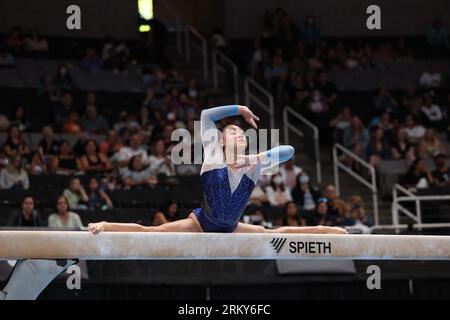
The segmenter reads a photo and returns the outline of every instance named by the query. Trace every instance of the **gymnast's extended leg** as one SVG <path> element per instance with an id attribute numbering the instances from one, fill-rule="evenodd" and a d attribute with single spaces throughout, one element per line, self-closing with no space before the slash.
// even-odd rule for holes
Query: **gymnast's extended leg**
<path id="1" fill-rule="evenodd" d="M 284 226 L 273 229 L 267 229 L 261 226 L 248 224 L 244 223 L 239 223 L 237 227 L 234 232 L 237 233 L 282 233 L 305 234 L 347 234 L 347 231 L 345 229 L 338 227 L 318 226 L 306 227 L 286 227 Z"/>

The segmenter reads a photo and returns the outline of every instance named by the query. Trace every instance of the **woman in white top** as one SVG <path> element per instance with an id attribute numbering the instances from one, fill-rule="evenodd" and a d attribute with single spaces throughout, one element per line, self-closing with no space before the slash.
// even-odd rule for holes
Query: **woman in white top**
<path id="1" fill-rule="evenodd" d="M 268 200 L 272 206 L 283 207 L 287 202 L 292 201 L 290 190 L 284 186 L 281 174 L 277 173 L 278 174 L 273 175 L 271 180 L 271 184 L 266 187 L 266 193 Z"/>
<path id="2" fill-rule="evenodd" d="M 60 195 L 57 200 L 56 208 L 57 212 L 52 214 L 48 218 L 48 227 L 55 228 L 66 228 L 81 229 L 83 226 L 79 214 L 69 211 L 69 206 L 68 201 L 66 197 L 62 195 Z"/>
<path id="3" fill-rule="evenodd" d="M 22 159 L 20 155 L 17 155 L 11 159 L 7 167 L 2 170 L 0 174 L 0 189 L 12 189 L 27 190 L 29 187 L 29 180 L 27 172 L 23 169 L 22 164 Z"/>
<path id="4" fill-rule="evenodd" d="M 170 156 L 166 152 L 166 151 L 163 139 L 159 139 L 154 142 L 153 147 L 152 154 L 149 158 L 149 169 L 152 174 L 155 175 L 163 174 L 169 177 L 175 175 L 175 169 L 172 161 Z"/>

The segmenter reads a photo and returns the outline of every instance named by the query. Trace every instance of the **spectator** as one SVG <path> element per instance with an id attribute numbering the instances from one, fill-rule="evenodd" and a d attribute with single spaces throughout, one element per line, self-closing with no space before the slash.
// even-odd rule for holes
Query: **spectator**
<path id="1" fill-rule="evenodd" d="M 25 195 L 20 202 L 20 209 L 13 212 L 10 216 L 6 225 L 10 227 L 43 227 L 44 225 L 41 215 L 35 210 L 35 205 L 34 198 L 30 195 Z"/>
<path id="2" fill-rule="evenodd" d="M 145 187 L 154 187 L 157 185 L 158 181 L 157 177 L 151 174 L 149 170 L 145 169 L 143 163 L 141 155 L 135 155 L 131 157 L 129 163 L 128 168 L 123 171 L 122 176 L 122 180 L 123 184 L 126 188 Z"/>
<path id="3" fill-rule="evenodd" d="M 13 27 L 10 32 L 6 37 L 5 43 L 8 49 L 12 51 L 13 52 L 18 52 L 22 50 L 23 48 L 23 42 L 22 31 L 20 27 Z"/>
<path id="4" fill-rule="evenodd" d="M 92 71 L 97 71 L 102 69 L 103 64 L 101 59 L 97 54 L 94 48 L 87 48 L 85 52 L 85 54 L 83 58 L 80 62 L 80 68 L 84 70 L 89 72 Z"/>
<path id="5" fill-rule="evenodd" d="M 378 94 L 374 99 L 373 103 L 374 107 L 377 111 L 384 112 L 395 113 L 398 106 L 398 102 L 396 100 L 387 89 L 385 86 L 381 86 Z"/>
<path id="6" fill-rule="evenodd" d="M 446 156 L 443 154 L 437 154 L 434 156 L 434 160 L 436 168 L 432 173 L 434 184 L 435 186 L 442 187 L 450 187 L 450 169 L 446 163 Z"/>
<path id="7" fill-rule="evenodd" d="M 84 147 L 84 154 L 80 158 L 80 169 L 85 172 L 90 173 L 100 173 L 105 172 L 109 170 L 110 166 L 109 162 L 105 155 L 99 152 L 97 144 L 94 139 L 90 139 L 85 142 Z"/>
<path id="8" fill-rule="evenodd" d="M 419 81 L 422 86 L 426 89 L 430 89 L 439 87 L 441 85 L 442 77 L 438 67 L 436 64 L 432 65 L 429 71 L 425 71 L 421 76 Z"/>
<path id="9" fill-rule="evenodd" d="M 11 68 L 15 67 L 15 62 L 14 58 L 7 50 L 4 46 L 0 45 L 0 68 Z"/>
<path id="10" fill-rule="evenodd" d="M 310 15 L 306 18 L 306 22 L 302 29 L 301 30 L 301 38 L 305 44 L 308 51 L 310 52 L 318 46 L 320 42 L 321 34 L 319 29 L 316 23 L 316 20 L 314 16 Z"/>
<path id="11" fill-rule="evenodd" d="M 329 81 L 328 77 L 326 73 L 322 71 L 322 72 L 319 73 L 317 86 L 319 90 L 322 94 L 325 99 L 327 104 L 331 105 L 335 102 L 338 97 L 337 93 L 337 89 L 333 82 Z"/>
<path id="12" fill-rule="evenodd" d="M 99 151 L 107 157 L 109 158 L 110 157 L 114 154 L 120 151 L 120 150 L 123 146 L 121 142 L 120 136 L 117 133 L 115 129 L 110 129 L 112 130 L 109 130 L 105 140 L 101 142 L 99 147 Z"/>
<path id="13" fill-rule="evenodd" d="M 38 150 L 43 157 L 46 157 L 53 156 L 57 155 L 59 147 L 59 141 L 54 138 L 54 135 L 53 130 L 51 126 L 44 126 L 41 131 L 42 135 L 42 139 L 40 141 L 38 145 Z"/>
<path id="14" fill-rule="evenodd" d="M 47 40 L 40 35 L 38 29 L 34 28 L 30 30 L 30 35 L 25 40 L 25 48 L 27 51 L 38 52 L 45 52 L 49 50 L 49 48 Z"/>
<path id="15" fill-rule="evenodd" d="M 17 156 L 26 157 L 30 155 L 30 151 L 26 143 L 23 141 L 21 133 L 17 126 L 12 126 L 9 128 L 7 140 L 5 142 L 4 146 L 4 150 L 6 155 L 11 158 Z"/>
<path id="16" fill-rule="evenodd" d="M 25 114 L 24 108 L 21 106 L 20 106 L 15 109 L 14 114 L 11 120 L 11 125 L 16 126 L 18 127 L 21 132 L 27 131 L 30 127 L 30 123 L 27 120 Z"/>
<path id="17" fill-rule="evenodd" d="M 425 158 L 432 158 L 437 154 L 442 154 L 446 155 L 447 152 L 446 152 L 445 148 L 441 142 L 436 136 L 433 129 L 431 128 L 427 128 L 424 136 L 421 140 L 419 144 L 419 153 L 420 157 Z"/>
<path id="18" fill-rule="evenodd" d="M 329 200 L 326 198 L 319 198 L 317 204 L 315 211 L 315 215 L 313 217 L 311 225 L 333 226 L 335 226 L 339 225 L 337 218 L 334 214 L 331 213 L 328 204 Z"/>
<path id="19" fill-rule="evenodd" d="M 443 131 L 447 125 L 444 121 L 444 116 L 441 109 L 437 104 L 433 103 L 433 100 L 430 94 L 426 94 L 424 97 L 424 105 L 420 108 L 424 119 L 424 126 L 431 126 L 435 128 L 439 131 Z"/>
<path id="20" fill-rule="evenodd" d="M 140 134 L 133 134 L 130 139 L 129 146 L 126 146 L 120 149 L 120 151 L 113 156 L 113 160 L 118 162 L 119 166 L 123 167 L 128 165 L 130 160 L 134 156 L 140 156 L 143 164 L 147 165 L 149 161 L 147 151 L 141 147 L 142 138 Z"/>
<path id="21" fill-rule="evenodd" d="M 87 208 L 91 210 L 105 210 L 113 208 L 113 204 L 110 198 L 106 192 L 100 187 L 98 180 L 94 176 L 89 180 L 88 199 L 87 204 Z"/>
<path id="22" fill-rule="evenodd" d="M 365 215 L 364 205 L 363 201 L 361 197 L 357 195 L 353 195 L 349 197 L 348 201 L 349 215 L 350 219 L 347 220 L 347 222 L 351 221 L 354 223 L 350 224 L 346 224 L 348 225 L 352 225 L 365 228 L 366 227 L 370 227 L 374 224 L 373 223 L 371 219 Z M 345 225 L 344 222 L 343 225 Z"/>
<path id="23" fill-rule="evenodd" d="M 309 111 L 316 115 L 320 117 L 329 111 L 329 106 L 325 98 L 319 90 L 314 90 L 311 95 L 308 104 L 308 111 Z M 321 119 L 317 119 L 318 122 Z"/>
<path id="24" fill-rule="evenodd" d="M 146 88 L 145 93 L 145 97 L 141 104 L 141 107 L 145 107 L 149 110 L 153 110 L 152 111 L 156 110 L 159 106 L 160 104 L 156 96 L 155 88 L 151 86 L 150 86 Z"/>
<path id="25" fill-rule="evenodd" d="M 56 85 L 60 90 L 65 91 L 69 91 L 73 89 L 73 80 L 70 74 L 69 73 L 67 66 L 62 64 L 58 66 L 57 72 L 54 79 Z"/>
<path id="26" fill-rule="evenodd" d="M 406 130 L 403 128 L 399 128 L 397 132 L 396 138 L 391 148 L 391 154 L 393 159 L 402 159 L 411 161 L 415 159 L 415 151 L 413 145 L 410 144 L 407 138 Z"/>
<path id="27" fill-rule="evenodd" d="M 284 186 L 290 190 L 292 190 L 296 185 L 297 180 L 297 176 L 303 172 L 303 169 L 298 166 L 297 167 L 294 163 L 294 158 L 291 158 L 283 164 L 282 164 L 280 168 L 280 172 L 283 182 Z"/>
<path id="28" fill-rule="evenodd" d="M 422 139 L 426 132 L 425 128 L 420 124 L 416 123 L 416 119 L 415 118 L 412 114 L 408 114 L 406 117 L 405 124 L 406 125 L 405 130 L 408 140 L 411 144 L 416 145 L 419 143 L 420 139 Z"/>
<path id="29" fill-rule="evenodd" d="M 338 218 L 344 216 L 348 209 L 344 200 L 339 197 L 338 197 L 336 189 L 334 185 L 330 184 L 325 187 L 324 192 L 324 197 L 327 199 L 327 203 L 329 208 L 328 212 Z"/>
<path id="30" fill-rule="evenodd" d="M 71 111 L 66 121 L 63 123 L 61 131 L 63 134 L 76 135 L 80 134 L 81 133 L 81 129 L 78 112 L 74 111 Z"/>
<path id="31" fill-rule="evenodd" d="M 353 116 L 351 122 L 350 126 L 345 129 L 343 135 L 343 145 L 348 149 L 358 156 L 362 157 L 362 156 L 369 139 L 367 131 L 364 127 L 363 123 L 358 116 Z M 352 165 L 353 161 L 351 158 L 347 157 L 345 159 L 348 165 Z"/>
<path id="32" fill-rule="evenodd" d="M 154 142 L 153 147 L 153 151 L 149 158 L 149 169 L 152 174 L 156 176 L 161 174 L 167 177 L 175 176 L 175 168 L 171 159 L 171 156 L 167 152 L 165 148 L 164 141 L 161 139 L 159 139 Z"/>
<path id="33" fill-rule="evenodd" d="M 266 228 L 270 228 L 274 225 L 269 221 L 267 221 L 266 213 L 264 212 L 262 208 L 258 207 L 256 207 L 253 211 L 251 215 L 247 216 L 243 216 L 244 221 L 245 223 L 249 223 L 254 225 L 258 225 L 262 226 Z"/>
<path id="34" fill-rule="evenodd" d="M 32 154 L 30 163 L 26 165 L 26 167 L 28 174 L 32 176 L 39 175 L 47 174 L 48 172 L 46 164 L 44 159 L 39 151 L 36 151 L 32 153 Z"/>
<path id="35" fill-rule="evenodd" d="M 212 34 L 211 39 L 213 46 L 213 48 L 221 51 L 226 52 L 227 46 L 227 41 L 221 29 L 217 27 L 218 28 L 215 28 Z"/>
<path id="36" fill-rule="evenodd" d="M 156 226 L 164 224 L 170 222 L 176 221 L 181 219 L 181 216 L 179 210 L 179 205 L 177 201 L 173 199 L 169 199 L 169 200 L 165 202 L 158 212 L 156 212 L 153 218 L 153 222 L 152 225 Z"/>
<path id="37" fill-rule="evenodd" d="M 332 137 L 333 135 L 333 141 L 342 143 L 343 132 L 350 126 L 352 117 L 351 110 L 349 107 L 344 107 L 338 115 L 333 119 L 329 122 L 329 127 L 333 128 L 333 132 Z"/>
<path id="38" fill-rule="evenodd" d="M 0 189 L 23 190 L 27 190 L 30 186 L 28 175 L 22 166 L 22 159 L 20 155 L 14 155 L 11 159 L 7 167 L 1 170 L 0 175 Z"/>
<path id="39" fill-rule="evenodd" d="M 300 206 L 302 214 L 311 214 L 316 207 L 316 203 L 320 196 L 320 191 L 313 187 L 312 188 L 309 177 L 305 174 L 298 174 L 296 181 L 296 185 L 294 189 L 293 189 L 291 193 L 293 201 Z"/>
<path id="40" fill-rule="evenodd" d="M 433 178 L 431 174 L 425 167 L 424 163 L 424 159 L 419 157 L 413 162 L 405 175 L 402 180 L 402 185 L 408 188 L 428 188 L 433 182 Z"/>
<path id="41" fill-rule="evenodd" d="M 436 18 L 428 29 L 426 33 L 426 38 L 427 42 L 432 48 L 439 49 L 449 49 L 449 43 L 447 30 L 444 27 L 441 20 L 442 19 Z"/>
<path id="42" fill-rule="evenodd" d="M 258 182 L 253 190 L 249 200 L 249 205 L 254 205 L 258 206 L 258 207 L 263 205 L 263 204 L 268 202 L 268 199 L 266 194 L 263 188 L 259 182 L 258 180 Z"/>
<path id="43" fill-rule="evenodd" d="M 73 99 L 71 94 L 69 93 L 64 93 L 61 99 L 61 103 L 57 104 L 57 105 L 54 110 L 54 120 L 58 125 L 62 126 L 64 122 L 66 122 L 69 117 L 70 113 L 75 110 L 73 104 Z"/>
<path id="44" fill-rule="evenodd" d="M 51 166 L 52 172 L 58 174 L 67 175 L 71 175 L 77 172 L 81 171 L 81 164 L 79 159 L 74 156 L 70 143 L 66 140 L 62 140 L 60 144 L 58 154 L 52 158 L 51 162 Z"/>
<path id="45" fill-rule="evenodd" d="M 378 169 L 381 160 L 386 160 L 390 157 L 389 148 L 384 142 L 384 131 L 379 127 L 373 127 L 370 137 L 370 141 L 366 148 L 366 159 L 368 159 L 369 164 Z"/>
<path id="46" fill-rule="evenodd" d="M 153 122 L 150 118 L 150 113 L 147 107 L 143 106 L 140 109 L 138 118 L 138 122 L 140 129 L 141 134 L 145 137 L 144 142 L 149 142 L 151 137 L 154 126 Z"/>
<path id="47" fill-rule="evenodd" d="M 85 132 L 87 132 L 99 134 L 103 134 L 107 132 L 108 130 L 108 124 L 104 117 L 100 115 L 98 115 L 97 109 L 95 105 L 88 105 L 86 109 L 86 115 L 82 120 L 82 127 Z"/>
<path id="48" fill-rule="evenodd" d="M 72 177 L 69 181 L 69 186 L 63 192 L 63 194 L 66 199 L 71 210 L 80 209 L 86 209 L 86 204 L 89 200 L 89 198 L 78 178 Z"/>
<path id="49" fill-rule="evenodd" d="M 292 201 L 291 192 L 283 185 L 283 180 L 280 173 L 277 173 L 272 176 L 270 185 L 266 187 L 266 192 L 269 202 L 272 206 L 279 207 L 283 207 L 287 202 Z"/>
<path id="50" fill-rule="evenodd" d="M 76 213 L 69 211 L 69 204 L 68 200 L 64 195 L 60 195 L 57 199 L 56 208 L 56 213 L 51 214 L 48 218 L 48 227 L 53 228 L 61 228 L 80 229 L 84 227 L 81 221 L 80 216 Z"/>
<path id="51" fill-rule="evenodd" d="M 306 226 L 306 223 L 304 219 L 299 216 L 297 206 L 294 202 L 290 201 L 284 205 L 284 209 L 283 214 L 281 225 L 284 226 L 296 226 L 294 227 Z"/>

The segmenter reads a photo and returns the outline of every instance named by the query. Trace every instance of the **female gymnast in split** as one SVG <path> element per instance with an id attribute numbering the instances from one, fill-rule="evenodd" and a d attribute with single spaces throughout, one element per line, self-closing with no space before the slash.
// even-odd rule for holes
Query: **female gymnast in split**
<path id="1" fill-rule="evenodd" d="M 89 231 L 95 234 L 106 231 L 141 232 L 188 232 L 263 233 L 330 233 L 343 234 L 347 233 L 344 228 L 320 226 L 310 227 L 282 227 L 271 229 L 239 222 L 251 194 L 261 174 L 282 162 L 286 161 L 294 155 L 294 148 L 290 146 L 279 146 L 256 155 L 243 155 L 247 145 L 247 140 L 242 129 L 235 125 L 228 125 L 222 130 L 222 134 L 216 129 L 215 122 L 226 117 L 240 115 L 256 129 L 256 123 L 259 119 L 246 106 L 230 105 L 203 110 L 201 114 L 201 136 L 205 157 L 201 170 L 201 179 L 204 201 L 202 207 L 193 210 L 187 218 L 157 226 L 143 226 L 136 224 L 129 224 L 102 222 L 88 224 Z"/>

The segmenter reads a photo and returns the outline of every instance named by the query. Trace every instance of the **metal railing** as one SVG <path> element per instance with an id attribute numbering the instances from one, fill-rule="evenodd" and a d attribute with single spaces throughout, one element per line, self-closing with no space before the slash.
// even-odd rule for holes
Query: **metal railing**
<path id="1" fill-rule="evenodd" d="M 307 127 L 311 129 L 313 133 L 314 145 L 314 157 L 316 169 L 316 173 L 317 183 L 320 184 L 322 183 L 322 171 L 320 159 L 320 153 L 319 130 L 317 126 L 316 126 L 307 119 L 290 107 L 286 106 L 283 111 L 283 121 L 284 139 L 286 144 L 289 144 L 289 130 L 296 134 L 301 138 L 304 138 L 304 133 L 294 125 L 290 123 L 289 119 L 289 115 L 295 116 L 295 119 L 299 121 Z"/>
<path id="2" fill-rule="evenodd" d="M 175 9 L 166 1 L 163 0 L 156 3 L 162 5 L 167 11 L 169 13 L 175 18 L 175 30 L 176 36 L 177 50 L 178 54 L 181 54 L 182 50 L 182 24 L 181 19 L 179 15 Z"/>
<path id="3" fill-rule="evenodd" d="M 270 118 L 270 127 L 272 130 L 275 126 L 274 101 L 274 99 L 271 93 L 256 82 L 253 78 L 247 77 L 244 82 L 245 102 L 247 106 L 249 106 L 254 103 L 267 112 Z M 260 99 L 260 97 L 253 93 L 253 89 L 261 95 L 267 98 L 268 102 L 266 103 Z"/>
<path id="4" fill-rule="evenodd" d="M 373 207 L 374 221 L 375 226 L 379 225 L 378 193 L 377 187 L 376 176 L 376 172 L 374 167 L 358 156 L 347 149 L 343 146 L 339 144 L 335 144 L 333 147 L 333 159 L 334 177 L 337 194 L 340 195 L 340 190 L 339 169 L 341 169 L 357 180 L 369 189 L 371 190 L 372 194 Z M 368 181 L 358 173 L 353 170 L 347 165 L 339 160 L 338 151 L 342 152 L 345 156 L 349 157 L 363 166 L 369 170 L 371 179 Z"/>
<path id="5" fill-rule="evenodd" d="M 192 54 L 191 49 L 193 48 L 197 50 L 200 54 L 202 58 L 203 78 L 206 82 L 208 79 L 208 54 L 207 43 L 206 39 L 202 36 L 200 32 L 193 27 L 189 25 L 184 29 L 185 39 L 185 56 L 187 61 L 191 63 L 191 58 Z M 196 45 L 195 41 L 191 41 L 192 36 L 200 43 Z"/>
<path id="6" fill-rule="evenodd" d="M 419 229 L 423 228 L 429 228 L 450 227 L 450 223 L 423 223 L 422 217 L 421 202 L 426 201 L 450 201 L 450 195 L 425 195 L 421 196 L 413 193 L 409 190 L 402 186 L 398 184 L 396 184 L 393 189 L 393 198 L 391 210 L 392 210 L 392 223 L 398 234 L 400 228 L 399 217 L 399 212 L 401 212 L 410 218 L 416 223 L 413 225 Z M 415 202 L 415 214 L 401 204 L 401 202 Z M 399 192 L 404 194 L 407 196 L 399 196 Z"/>
<path id="7" fill-rule="evenodd" d="M 231 78 L 232 81 L 232 86 L 234 101 L 237 105 L 239 102 L 239 81 L 238 68 L 236 64 L 222 52 L 216 49 L 212 51 L 212 72 L 214 89 L 217 90 L 219 89 L 219 73 L 220 71 L 226 74 L 226 79 Z M 231 71 L 231 77 L 227 76 L 227 66 Z"/>

